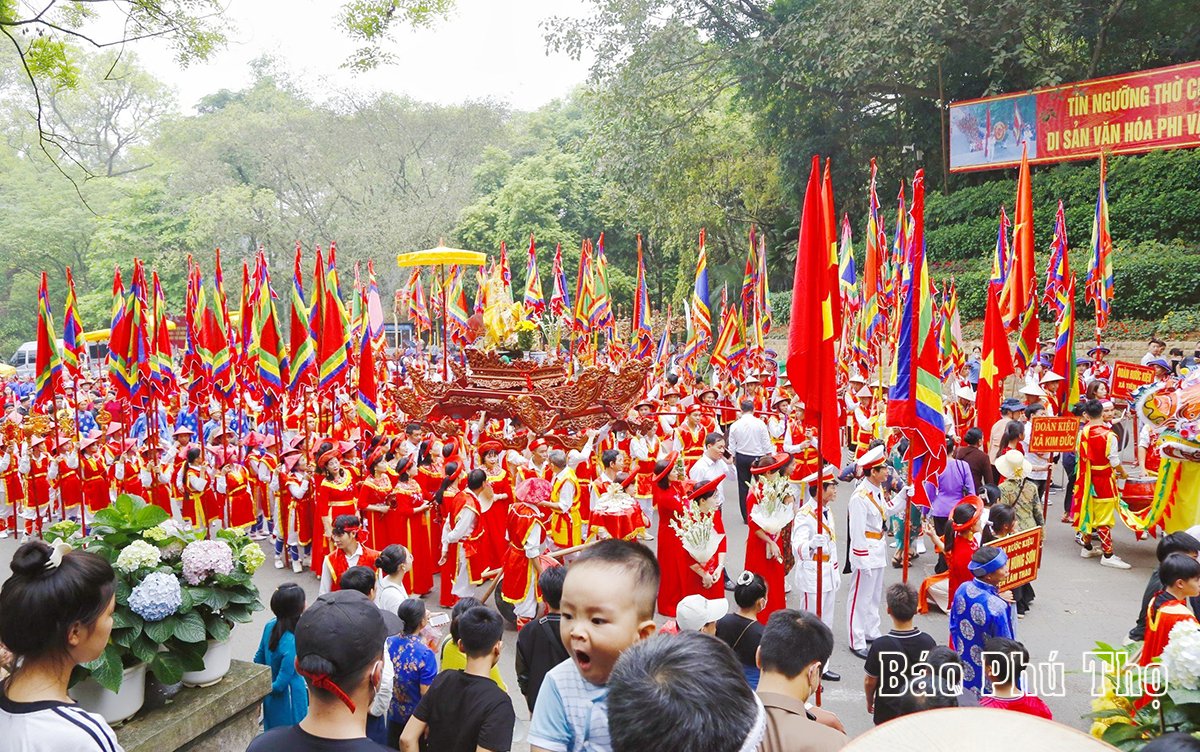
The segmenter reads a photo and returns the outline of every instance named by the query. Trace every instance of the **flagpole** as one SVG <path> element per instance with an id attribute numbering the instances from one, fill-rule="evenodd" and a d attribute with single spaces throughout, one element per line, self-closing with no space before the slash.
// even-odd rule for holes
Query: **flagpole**
<path id="1" fill-rule="evenodd" d="M 438 266 L 440 292 L 442 299 L 442 345 L 443 381 L 448 383 L 448 319 L 447 296 L 445 282 L 445 268 L 443 264 Z"/>
<path id="2" fill-rule="evenodd" d="M 290 548 L 289 543 L 292 518 L 284 504 L 284 485 L 281 481 L 277 484 L 276 495 L 276 518 L 274 527 L 277 537 L 282 535 L 282 546 L 284 566 L 286 570 L 290 566 Z M 288 396 L 285 391 L 281 396 L 278 408 L 279 412 L 274 422 L 276 442 L 276 471 L 282 480 L 283 459 L 282 428 L 283 417 L 286 413 Z"/>
<path id="3" fill-rule="evenodd" d="M 79 417 L 78 388 L 79 374 L 72 380 L 73 400 L 73 407 L 76 431 L 76 444 L 77 452 L 81 453 L 79 446 L 81 442 L 81 433 Z M 83 536 L 87 536 L 87 528 L 85 503 L 81 494 L 80 508 L 81 532 Z M 80 471 L 82 468 L 82 457 L 79 453 L 80 459 Z"/>

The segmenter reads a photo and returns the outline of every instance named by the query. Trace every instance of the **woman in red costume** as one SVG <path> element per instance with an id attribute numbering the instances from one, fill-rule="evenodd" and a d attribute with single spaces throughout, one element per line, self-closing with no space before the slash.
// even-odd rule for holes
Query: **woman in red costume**
<path id="1" fill-rule="evenodd" d="M 398 540 L 397 522 L 399 517 L 392 512 L 395 502 L 393 481 L 382 449 L 376 449 L 368 458 L 366 462 L 367 477 L 359 485 L 357 499 L 358 510 L 367 524 L 366 544 L 368 548 L 379 551 Z"/>
<path id="2" fill-rule="evenodd" d="M 481 541 L 487 570 L 501 565 L 507 548 L 506 540 L 508 520 L 508 509 L 514 494 L 513 476 L 506 458 L 507 453 L 502 444 L 492 439 L 481 444 L 478 449 L 488 481 L 491 485 L 493 493 L 493 504 L 483 513 L 482 522 L 484 529 Z"/>
<path id="3" fill-rule="evenodd" d="M 751 514 L 761 499 L 762 489 L 760 484 L 774 482 L 781 478 L 788 478 L 789 467 L 792 461 L 791 455 L 784 453 L 760 458 L 751 469 L 752 474 L 761 482 L 752 484 L 747 498 L 748 532 L 745 560 L 745 570 L 761 575 L 767 583 L 767 607 L 758 613 L 759 622 L 764 624 L 772 612 L 786 607 L 785 581 L 787 572 L 782 548 L 791 544 L 783 541 L 781 533 L 772 534 L 760 528 Z"/>
<path id="4" fill-rule="evenodd" d="M 697 485 L 693 485 L 687 496 L 686 502 L 699 508 L 701 512 L 713 514 L 714 534 L 722 536 L 716 552 L 701 566 L 685 549 L 684 553 L 687 572 L 683 578 L 683 590 L 681 598 L 694 594 L 700 594 L 709 599 L 724 598 L 723 575 L 727 550 L 727 540 L 722 517 L 716 492 L 724 476 Z M 673 613 L 677 604 L 670 606 Z"/>
<path id="5" fill-rule="evenodd" d="M 396 517 L 396 541 L 407 548 L 410 554 L 410 566 L 404 577 L 404 585 L 408 592 L 417 595 L 424 595 L 432 590 L 436 559 L 431 537 L 430 520 L 431 502 L 423 496 L 421 487 L 410 475 L 414 459 L 411 454 L 399 458 L 396 468 L 395 499 L 395 510 L 390 514 Z"/>
<path id="6" fill-rule="evenodd" d="M 346 449 L 344 444 L 333 444 L 324 442 L 319 451 L 317 463 L 317 483 L 315 491 L 316 513 L 317 520 L 315 525 L 312 564 L 313 571 L 318 573 L 322 571 L 325 556 L 329 550 L 334 518 L 343 514 L 355 514 L 357 493 L 352 473 L 342 466 L 340 460 Z"/>
<path id="7" fill-rule="evenodd" d="M 441 536 L 440 558 L 438 563 L 441 575 L 441 592 L 439 602 L 442 607 L 452 607 L 460 597 L 452 591 L 459 584 L 456 579 L 460 558 L 459 554 L 460 544 L 455 540 L 449 540 L 455 524 L 464 520 L 464 509 L 471 513 L 471 527 L 463 538 L 462 546 L 469 549 L 466 553 L 468 560 L 475 549 L 474 537 L 478 526 L 478 509 L 472 505 L 474 498 L 462 491 L 464 468 L 457 462 L 448 462 L 445 467 L 445 475 L 432 500 L 435 507 L 446 509 L 446 518 Z M 470 583 L 463 582 L 464 587 Z"/>
<path id="8" fill-rule="evenodd" d="M 255 512 L 253 494 L 250 484 L 250 473 L 244 465 L 238 462 L 237 451 L 231 447 L 226 449 L 221 471 L 216 480 L 216 491 L 223 496 L 223 502 L 227 508 L 229 527 L 233 529 L 246 529 L 255 522 Z"/>
<path id="9" fill-rule="evenodd" d="M 657 536 L 658 543 L 657 554 L 660 566 L 660 584 L 658 596 L 658 611 L 664 615 L 673 617 L 678 603 L 684 596 L 684 580 L 689 571 L 689 564 L 694 563 L 690 556 L 684 550 L 678 534 L 669 526 L 683 510 L 685 504 L 683 497 L 682 468 L 677 467 L 678 453 L 674 453 L 656 463 L 653 476 L 653 501 L 659 512 Z"/>
<path id="10" fill-rule="evenodd" d="M 427 438 L 418 445 L 416 456 L 416 470 L 414 479 L 421 491 L 423 501 L 430 503 L 430 529 L 431 551 L 435 553 L 441 550 L 441 536 L 445 515 L 439 504 L 434 500 L 444 478 L 442 467 L 437 461 L 433 451 L 432 440 Z"/>

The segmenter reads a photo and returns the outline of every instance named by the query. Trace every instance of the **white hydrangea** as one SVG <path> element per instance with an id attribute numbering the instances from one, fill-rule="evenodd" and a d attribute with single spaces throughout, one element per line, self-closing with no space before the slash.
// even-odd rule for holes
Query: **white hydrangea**
<path id="1" fill-rule="evenodd" d="M 1168 642 L 1161 655 L 1161 661 L 1166 669 L 1169 686 L 1191 689 L 1200 689 L 1200 624 L 1194 621 L 1184 621 L 1175 625 L 1169 634 Z"/>
<path id="2" fill-rule="evenodd" d="M 119 570 L 126 573 L 130 573 L 142 568 L 149 568 L 157 566 L 160 562 L 160 553 L 158 547 L 143 540 L 135 540 L 121 550 L 114 565 Z"/>

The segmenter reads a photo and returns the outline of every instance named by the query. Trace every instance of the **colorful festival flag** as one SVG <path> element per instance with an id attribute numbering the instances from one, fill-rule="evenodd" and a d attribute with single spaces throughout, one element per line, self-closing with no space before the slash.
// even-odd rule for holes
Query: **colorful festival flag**
<path id="1" fill-rule="evenodd" d="M 642 237 L 640 232 L 637 236 L 637 280 L 633 305 L 630 343 L 632 347 L 632 353 L 634 357 L 641 359 L 649 356 L 654 344 L 649 318 L 650 314 L 643 255 Z"/>
<path id="2" fill-rule="evenodd" d="M 709 301 L 709 290 L 705 242 L 706 231 L 702 228 L 699 235 L 699 247 L 693 288 L 690 301 L 691 305 L 691 314 L 693 321 L 693 331 L 699 341 L 703 343 L 711 340 L 712 334 L 712 319 Z"/>
<path id="3" fill-rule="evenodd" d="M 747 351 L 745 332 L 740 310 L 736 307 L 732 307 L 728 316 L 726 316 L 709 360 L 713 366 L 723 368 L 735 368 Z"/>
<path id="4" fill-rule="evenodd" d="M 358 379 L 355 406 L 363 436 L 373 435 L 378 427 L 378 421 L 376 367 L 372 337 L 369 332 L 364 328 L 360 343 L 357 373 Z"/>
<path id="5" fill-rule="evenodd" d="M 302 387 L 312 387 L 315 383 L 315 350 L 309 323 L 310 315 L 304 294 L 301 265 L 302 251 L 298 241 L 296 245 L 291 299 L 289 329 L 289 354 L 288 359 L 289 369 L 288 390 L 294 394 Z"/>
<path id="6" fill-rule="evenodd" d="M 1100 180 L 1092 227 L 1091 250 L 1086 287 L 1086 299 L 1094 304 L 1095 308 L 1097 336 L 1107 327 L 1114 290 L 1113 259 L 1113 247 L 1109 227 L 1109 217 L 1106 182 L 1106 161 L 1102 152 L 1100 164 Z"/>
<path id="7" fill-rule="evenodd" d="M 62 365 L 53 323 L 48 294 L 47 276 L 44 270 L 41 274 L 38 296 L 38 318 L 36 339 L 35 380 L 36 391 L 33 403 L 34 407 L 49 403 L 53 404 L 54 397 L 62 392 Z"/>
<path id="8" fill-rule="evenodd" d="M 877 168 L 876 160 L 872 157 L 869 190 L 869 208 L 867 222 L 867 241 L 862 293 L 865 328 L 865 337 L 868 343 L 868 363 L 874 366 L 877 359 L 872 343 L 878 344 L 886 330 L 887 309 L 885 300 L 887 272 L 887 245 L 876 187 Z"/>
<path id="9" fill-rule="evenodd" d="M 1054 237 L 1052 241 L 1042 304 L 1052 308 L 1061 315 L 1062 309 L 1061 303 L 1062 291 L 1067 282 L 1068 260 L 1068 247 L 1065 223 L 1063 202 L 1059 199 L 1055 222 Z"/>
<path id="10" fill-rule="evenodd" d="M 526 283 L 523 301 L 527 314 L 540 315 L 545 308 L 545 304 L 536 257 L 536 246 L 534 236 L 531 232 L 528 253 L 526 276 Z"/>
<path id="11" fill-rule="evenodd" d="M 323 309 L 321 315 L 321 334 L 316 344 L 316 359 L 318 366 L 318 387 L 322 390 L 331 390 L 337 386 L 345 383 L 347 376 L 347 327 L 343 315 L 344 308 L 338 291 L 335 261 L 336 249 L 332 243 L 329 250 L 329 261 L 324 279 L 324 288 L 321 299 Z"/>
<path id="12" fill-rule="evenodd" d="M 915 490 L 914 503 L 925 507 L 929 504 L 925 483 L 943 470 L 946 462 L 945 427 L 937 332 L 934 322 L 933 290 L 925 254 L 924 223 L 924 171 L 919 169 L 914 177 L 911 216 L 911 236 L 908 240 L 903 288 L 907 290 L 900 313 L 895 368 L 895 379 L 890 389 L 887 408 L 887 424 L 899 430 L 911 442 L 905 456 L 909 463 L 911 481 Z"/>
<path id="13" fill-rule="evenodd" d="M 66 298 L 64 306 L 64 327 L 62 353 L 62 364 L 70 377 L 74 379 L 80 377 L 80 365 L 85 356 L 85 344 L 82 337 L 83 329 L 79 316 L 75 287 L 71 269 L 69 265 L 65 269 L 67 286 Z"/>
<path id="14" fill-rule="evenodd" d="M 560 242 L 556 247 L 552 270 L 553 288 L 550 304 L 550 312 L 556 317 L 561 317 L 571 304 L 568 292 L 562 256 L 562 247 Z"/>
<path id="15" fill-rule="evenodd" d="M 591 240 L 585 237 L 581 244 L 581 252 L 576 285 L 574 314 L 573 318 L 575 330 L 580 333 L 589 331 L 593 277 L 593 273 L 591 257 Z"/>

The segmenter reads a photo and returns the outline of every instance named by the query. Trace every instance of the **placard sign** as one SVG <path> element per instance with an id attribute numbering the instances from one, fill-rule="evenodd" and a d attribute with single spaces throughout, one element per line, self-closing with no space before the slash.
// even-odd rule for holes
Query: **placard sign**
<path id="1" fill-rule="evenodd" d="M 1030 164 L 1099 157 L 1102 152 L 1109 154 L 1137 153 L 1166 148 L 1188 148 L 1200 146 L 1200 61 L 1173 66 L 1133 72 L 980 99 L 955 102 L 950 105 L 950 170 L 954 172 L 1016 166 L 1026 148 Z"/>
<path id="2" fill-rule="evenodd" d="M 1111 392 L 1113 396 L 1123 399 L 1129 399 L 1134 391 L 1142 386 L 1153 382 L 1155 372 L 1154 367 L 1120 361 L 1116 361 L 1113 366 L 1113 372 L 1111 384 Z"/>
<path id="3" fill-rule="evenodd" d="M 1008 556 L 1009 574 L 999 586 L 998 590 L 1005 591 L 1036 580 L 1040 566 L 1043 532 L 1043 527 L 1036 527 L 1025 531 L 996 540 L 989 544 L 1003 549 Z"/>
<path id="4" fill-rule="evenodd" d="M 1032 418 L 1030 438 L 1030 452 L 1041 454 L 1072 452 L 1075 448 L 1080 426 L 1079 419 L 1074 416 L 1056 417 L 1045 417 Z"/>

